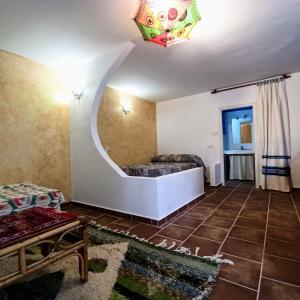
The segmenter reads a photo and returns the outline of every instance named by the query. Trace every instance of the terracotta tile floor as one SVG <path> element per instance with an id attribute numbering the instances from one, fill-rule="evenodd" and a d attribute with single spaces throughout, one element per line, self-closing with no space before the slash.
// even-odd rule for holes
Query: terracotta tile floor
<path id="1" fill-rule="evenodd" d="M 300 300 L 300 194 L 298 190 L 289 194 L 284 193 L 263 191 L 255 189 L 252 182 L 229 181 L 225 187 L 217 188 L 206 187 L 206 196 L 200 203 L 188 208 L 181 214 L 160 227 L 153 226 L 87 209 L 77 207 L 73 204 L 67 207 L 68 210 L 76 210 L 101 224 L 113 229 L 128 230 L 132 234 L 148 240 L 157 244 L 164 240 L 170 245 L 183 246 L 189 248 L 195 255 L 213 255 L 217 253 L 223 254 L 225 258 L 233 261 L 235 265 L 222 264 L 218 281 L 211 297 L 212 300 L 220 299 L 224 300 L 243 299 L 272 300 L 270 299 Z"/>

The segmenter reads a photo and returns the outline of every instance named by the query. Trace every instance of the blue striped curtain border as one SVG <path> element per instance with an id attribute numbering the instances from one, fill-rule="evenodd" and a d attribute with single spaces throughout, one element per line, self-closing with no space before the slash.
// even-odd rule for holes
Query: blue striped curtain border
<path id="1" fill-rule="evenodd" d="M 283 176 L 285 176 L 289 177 L 291 173 L 290 171 L 290 167 L 276 167 L 266 166 L 262 166 L 262 174 L 265 175 Z"/>
<path id="2" fill-rule="evenodd" d="M 291 159 L 291 156 L 279 155 L 263 155 L 262 158 L 265 159 Z"/>

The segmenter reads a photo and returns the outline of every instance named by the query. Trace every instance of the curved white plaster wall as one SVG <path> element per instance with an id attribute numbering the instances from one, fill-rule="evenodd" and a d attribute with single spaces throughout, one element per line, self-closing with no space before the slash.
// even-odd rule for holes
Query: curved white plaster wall
<path id="1" fill-rule="evenodd" d="M 102 147 L 97 130 L 97 116 L 102 94 L 113 72 L 117 69 L 134 47 L 132 43 L 128 42 L 102 55 L 89 63 L 86 69 L 87 85 L 82 97 L 78 102 L 74 100 L 71 106 L 70 126 L 71 170 L 72 197 L 74 201 L 158 220 L 204 193 L 203 192 L 203 170 L 200 168 L 156 178 L 132 177 L 126 175 L 110 158 Z"/>

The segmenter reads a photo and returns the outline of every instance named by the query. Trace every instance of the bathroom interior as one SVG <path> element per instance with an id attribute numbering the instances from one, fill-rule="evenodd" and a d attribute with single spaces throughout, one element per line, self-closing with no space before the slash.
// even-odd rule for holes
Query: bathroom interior
<path id="1" fill-rule="evenodd" d="M 251 106 L 237 108 L 224 110 L 222 112 L 223 142 L 224 166 L 224 173 L 225 181 L 232 180 L 255 180 L 255 162 L 254 155 L 255 151 L 253 123 L 253 107 Z"/>

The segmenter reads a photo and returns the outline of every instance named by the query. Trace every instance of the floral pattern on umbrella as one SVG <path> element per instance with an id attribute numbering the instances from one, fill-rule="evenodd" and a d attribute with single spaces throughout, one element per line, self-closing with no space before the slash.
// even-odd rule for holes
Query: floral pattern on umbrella
<path id="1" fill-rule="evenodd" d="M 164 47 L 167 47 L 176 43 L 189 39 L 192 30 L 201 19 L 200 15 L 197 8 L 196 0 L 171 0 L 167 1 L 157 0 L 141 0 L 140 7 L 134 20 L 141 32 L 145 41 L 149 41 L 160 45 Z"/>

